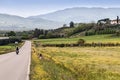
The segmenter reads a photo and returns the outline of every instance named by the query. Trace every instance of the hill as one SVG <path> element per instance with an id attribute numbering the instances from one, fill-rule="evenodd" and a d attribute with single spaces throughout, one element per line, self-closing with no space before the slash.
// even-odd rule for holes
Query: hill
<path id="1" fill-rule="evenodd" d="M 103 18 L 109 18 L 113 19 L 117 17 L 115 16 L 120 16 L 120 8 L 101 8 L 97 7 L 99 8 L 95 7 L 91 8 L 83 7 L 76 7 L 72 8 L 68 8 L 63 10 L 59 10 L 55 12 L 50 13 L 42 15 L 34 16 L 30 16 L 33 18 L 41 18 L 49 20 L 61 22 L 65 22 L 67 23 L 71 21 L 78 22 L 87 22 L 96 21 Z"/>
<path id="2" fill-rule="evenodd" d="M 67 27 L 69 26 L 59 28 L 57 29 L 45 31 L 41 30 L 36 31 L 34 32 L 39 34 L 38 35 L 39 38 L 63 38 L 74 37 L 87 36 L 96 35 L 100 35 L 111 34 L 111 38 L 112 37 L 120 36 L 120 25 L 118 24 L 115 25 L 111 24 L 99 24 L 101 25 L 94 23 L 77 23 L 73 26 L 75 27 Z M 46 33 L 38 33 L 40 31 L 44 32 Z"/>
<path id="3" fill-rule="evenodd" d="M 47 29 L 51 29 L 52 28 L 53 29 L 61 26 L 63 23 L 56 22 L 54 21 L 46 20 L 41 18 L 37 19 L 31 18 L 26 18 L 13 15 L 4 14 L 0 14 L 0 30 L 16 30 L 14 31 L 28 30 L 36 28 Z"/>

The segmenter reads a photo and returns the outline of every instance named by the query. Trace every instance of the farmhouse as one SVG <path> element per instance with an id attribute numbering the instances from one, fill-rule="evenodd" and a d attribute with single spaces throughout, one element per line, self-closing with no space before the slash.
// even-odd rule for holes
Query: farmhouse
<path id="1" fill-rule="evenodd" d="M 110 23 L 112 24 L 120 24 L 120 20 L 119 18 L 118 23 L 117 22 L 117 20 L 111 20 Z"/>
<path id="2" fill-rule="evenodd" d="M 117 18 L 118 19 L 111 20 L 108 18 L 102 19 L 97 21 L 99 22 L 96 23 L 101 24 L 120 24 L 120 20 L 118 15 Z"/>
<path id="3" fill-rule="evenodd" d="M 105 19 L 98 20 L 98 22 L 96 23 L 101 24 L 110 24 L 110 19 L 109 18 L 105 18 Z"/>

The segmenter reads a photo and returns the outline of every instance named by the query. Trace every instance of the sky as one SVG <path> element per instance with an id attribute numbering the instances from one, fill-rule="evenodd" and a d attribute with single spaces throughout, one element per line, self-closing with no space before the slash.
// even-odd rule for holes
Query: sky
<path id="1" fill-rule="evenodd" d="M 12 15 L 16 15 L 24 17 L 32 16 L 37 15 L 45 14 L 59 10 L 62 10 L 67 8 L 78 7 L 102 7 L 106 8 L 113 7 L 119 7 L 120 9 L 120 4 L 119 6 L 120 0 L 0 0 L 0 13 L 10 14 Z"/>

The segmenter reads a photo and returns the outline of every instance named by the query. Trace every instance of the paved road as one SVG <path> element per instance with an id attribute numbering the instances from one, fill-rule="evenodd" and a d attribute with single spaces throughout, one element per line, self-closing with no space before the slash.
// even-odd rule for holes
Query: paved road
<path id="1" fill-rule="evenodd" d="M 0 80 L 29 80 L 29 73 L 28 75 L 29 71 L 30 62 L 31 52 L 31 43 L 30 41 L 26 41 L 22 48 L 21 47 L 19 55 L 15 55 L 17 54 L 14 52 L 2 55 L 0 55 Z"/>

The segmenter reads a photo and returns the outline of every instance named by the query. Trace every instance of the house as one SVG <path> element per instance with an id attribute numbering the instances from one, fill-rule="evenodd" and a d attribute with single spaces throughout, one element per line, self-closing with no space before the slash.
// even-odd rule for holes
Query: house
<path id="1" fill-rule="evenodd" d="M 110 23 L 110 19 L 109 18 L 105 18 L 105 19 L 98 20 L 97 24 L 98 23 L 99 24 L 109 24 Z"/>
<path id="2" fill-rule="evenodd" d="M 111 24 L 120 24 L 120 20 L 118 15 L 117 18 L 118 19 L 112 20 L 111 19 Z"/>
<path id="3" fill-rule="evenodd" d="M 120 24 L 120 20 L 119 18 L 118 23 L 117 22 L 116 18 L 115 20 L 111 20 L 110 22 L 111 24 Z"/>
<path id="4" fill-rule="evenodd" d="M 103 19 L 99 20 L 98 19 L 98 24 L 114 24 L 112 25 L 116 24 L 120 24 L 120 20 L 118 15 L 117 18 L 118 19 L 111 20 L 108 18 Z"/>

